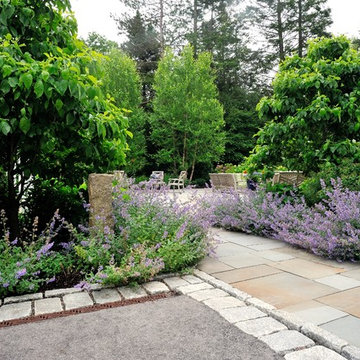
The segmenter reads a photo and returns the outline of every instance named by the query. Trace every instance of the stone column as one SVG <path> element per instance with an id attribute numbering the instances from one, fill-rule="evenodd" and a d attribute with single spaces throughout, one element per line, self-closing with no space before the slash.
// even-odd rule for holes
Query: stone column
<path id="1" fill-rule="evenodd" d="M 112 192 L 113 188 L 114 174 L 90 174 L 89 177 L 88 182 L 89 202 L 91 207 L 89 223 L 90 227 L 96 225 L 99 221 L 95 218 L 100 217 L 104 226 L 108 226 L 112 229 L 114 229 L 113 208 L 112 204 L 113 198 Z"/>

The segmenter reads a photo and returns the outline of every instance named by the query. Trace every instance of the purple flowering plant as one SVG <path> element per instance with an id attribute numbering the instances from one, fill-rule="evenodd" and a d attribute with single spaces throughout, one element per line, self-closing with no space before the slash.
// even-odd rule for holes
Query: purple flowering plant
<path id="1" fill-rule="evenodd" d="M 214 216 L 214 225 L 231 230 L 252 233 L 278 239 L 304 249 L 321 256 L 340 261 L 360 261 L 360 192 L 347 189 L 343 187 L 340 179 L 333 180 L 330 187 L 326 187 L 325 183 L 322 183 L 323 190 L 326 195 L 325 199 L 311 207 L 307 206 L 303 197 L 281 195 L 260 189 L 256 191 L 244 191 L 240 193 L 232 191 L 223 192 L 215 190 L 212 195 L 202 200 L 204 207 L 210 209 Z"/>
<path id="2" fill-rule="evenodd" d="M 3 229 L 2 230 L 4 235 L 0 240 L 0 297 L 37 291 L 45 286 L 55 281 L 57 275 L 62 274 L 65 270 L 72 266 L 73 259 L 68 255 L 68 251 L 61 251 L 61 246 L 54 252 L 54 244 L 57 234 L 62 227 L 68 225 L 56 212 L 45 230 L 39 234 L 37 231 L 37 226 L 38 220 L 35 218 L 31 231 L 25 232 L 26 236 L 20 240 L 18 239 L 10 241 L 9 233 L 6 228 L 6 217 L 4 211 L 1 211 L 0 218 Z"/>

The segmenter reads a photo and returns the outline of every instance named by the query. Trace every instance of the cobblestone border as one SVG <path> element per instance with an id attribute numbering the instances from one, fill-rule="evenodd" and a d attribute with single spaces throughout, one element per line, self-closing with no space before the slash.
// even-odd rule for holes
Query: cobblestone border
<path id="1" fill-rule="evenodd" d="M 106 308 L 106 304 L 130 304 L 131 300 L 144 298 L 172 292 L 188 296 L 202 303 L 217 312 L 226 320 L 245 332 L 264 342 L 272 349 L 287 360 L 300 360 L 307 358 L 334 360 L 360 360 L 360 349 L 351 345 L 329 332 L 313 324 L 305 322 L 295 316 L 280 310 L 240 290 L 201 271 L 195 269 L 193 275 L 168 274 L 157 278 L 136 288 L 126 286 L 117 288 L 102 287 L 97 285 L 92 287 L 90 291 L 86 292 L 73 288 L 52 290 L 41 293 L 5 298 L 0 307 L 0 327 L 6 326 L 8 322 L 20 323 L 25 319 L 40 319 L 47 316 L 52 317 L 61 313 L 67 314 L 88 311 L 92 308 L 97 309 Z"/>

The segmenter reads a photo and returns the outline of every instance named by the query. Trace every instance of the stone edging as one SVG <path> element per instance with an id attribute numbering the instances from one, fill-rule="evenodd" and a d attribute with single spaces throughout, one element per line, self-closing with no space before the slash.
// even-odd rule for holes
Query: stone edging
<path id="1" fill-rule="evenodd" d="M 329 332 L 311 323 L 307 323 L 292 315 L 276 308 L 201 271 L 194 269 L 194 275 L 183 275 L 175 274 L 159 276 L 152 281 L 136 288 L 127 287 L 113 288 L 103 287 L 96 285 L 88 292 L 73 288 L 52 290 L 41 293 L 5 298 L 2 307 L 0 304 L 0 327 L 12 320 L 37 316 L 44 314 L 51 314 L 102 304 L 125 301 L 143 298 L 147 296 L 167 293 L 171 291 L 188 296 L 218 312 L 221 316 L 244 332 L 254 336 L 265 343 L 277 353 L 284 356 L 286 360 L 300 360 L 304 358 L 323 358 L 329 360 L 360 360 L 360 349 L 351 345 Z"/>
<path id="2" fill-rule="evenodd" d="M 248 306 L 252 306 L 268 315 L 270 317 L 277 320 L 286 326 L 289 330 L 299 332 L 312 340 L 316 343 L 334 351 L 338 354 L 349 360 L 360 360 L 360 348 L 348 344 L 348 342 L 325 330 L 311 323 L 304 322 L 303 320 L 291 314 L 284 311 L 278 310 L 273 306 L 253 297 L 246 293 L 234 288 L 230 285 L 209 275 L 208 274 L 198 270 L 194 270 L 195 275 L 206 282 L 226 292 L 236 298 L 245 302 Z M 285 356 L 285 359 L 294 360 L 301 360 L 300 350 L 298 358 L 294 353 Z M 327 358 L 329 360 L 334 358 L 335 359 L 340 357 L 333 357 L 329 354 L 321 353 L 323 358 Z M 242 330 L 246 332 L 243 328 Z"/>

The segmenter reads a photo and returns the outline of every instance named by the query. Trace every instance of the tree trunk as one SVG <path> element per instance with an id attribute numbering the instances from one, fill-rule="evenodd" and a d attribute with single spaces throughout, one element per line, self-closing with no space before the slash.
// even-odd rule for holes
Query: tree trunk
<path id="1" fill-rule="evenodd" d="M 298 55 L 301 57 L 303 57 L 303 41 L 304 43 L 303 36 L 303 26 L 302 22 L 303 18 L 302 7 L 302 0 L 298 0 Z"/>
<path id="2" fill-rule="evenodd" d="M 285 59 L 284 42 L 284 31 L 283 27 L 282 18 L 283 4 L 282 6 L 281 0 L 277 0 L 277 14 L 278 30 L 279 50 L 279 55 L 280 61 L 283 61 Z"/>
<path id="3" fill-rule="evenodd" d="M 7 182 L 8 191 L 6 215 L 8 219 L 8 224 L 10 232 L 10 241 L 14 240 L 15 238 L 19 238 L 20 231 L 19 226 L 19 200 L 18 202 L 14 181 L 13 170 L 8 171 Z"/>
<path id="4" fill-rule="evenodd" d="M 187 148 L 187 133 L 184 134 L 183 148 L 182 165 L 182 169 L 185 169 L 186 154 Z"/>
<path id="5" fill-rule="evenodd" d="M 194 173 L 195 167 L 195 159 L 194 157 L 192 164 L 190 178 L 189 177 L 190 182 L 192 181 Z"/>
<path id="6" fill-rule="evenodd" d="M 194 56 L 196 59 L 198 48 L 197 50 L 198 44 L 198 0 L 194 0 L 193 3 L 193 40 Z"/>
<path id="7" fill-rule="evenodd" d="M 164 33 L 164 0 L 159 0 L 160 10 L 160 20 L 159 18 L 160 26 L 160 46 L 161 56 L 163 53 L 165 48 Z"/>

